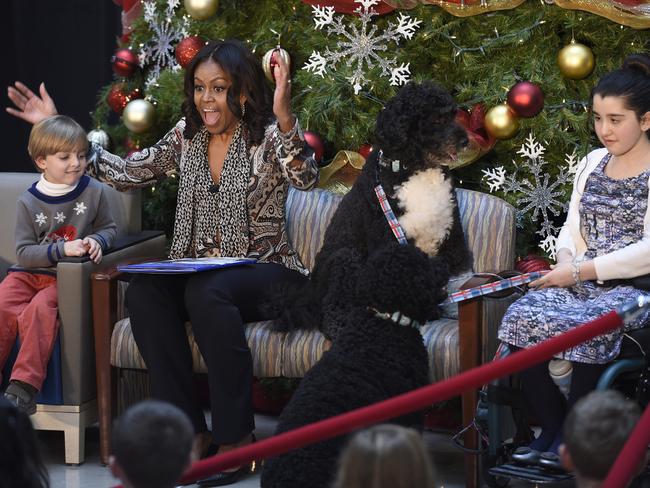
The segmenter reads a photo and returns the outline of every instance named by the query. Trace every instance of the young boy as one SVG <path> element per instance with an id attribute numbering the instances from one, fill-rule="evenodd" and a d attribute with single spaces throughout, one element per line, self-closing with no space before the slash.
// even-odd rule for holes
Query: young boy
<path id="1" fill-rule="evenodd" d="M 578 401 L 568 415 L 564 425 L 564 442 L 559 449 L 561 462 L 567 470 L 575 472 L 577 488 L 595 488 L 601 485 L 637 423 L 641 414 L 639 406 L 634 402 L 625 398 L 622 394 L 614 390 L 593 391 Z M 640 473 L 643 466 L 639 466 Z"/>
<path id="2" fill-rule="evenodd" d="M 187 415 L 178 408 L 169 403 L 155 400 L 147 400 L 134 405 L 125 411 L 113 427 L 112 442 L 113 454 L 110 458 L 109 462 L 112 474 L 121 480 L 125 488 L 172 488 L 194 459 L 194 429 Z"/>
<path id="3" fill-rule="evenodd" d="M 109 249 L 116 235 L 116 229 L 105 193 L 107 188 L 85 174 L 88 143 L 84 130 L 73 120 L 65 116 L 55 116 L 42 121 L 34 126 L 29 137 L 28 151 L 41 174 L 40 180 L 23 193 L 18 200 L 15 238 L 18 266 L 13 267 L 0 285 L 0 370 L 3 366 L 18 336 L 21 344 L 11 375 L 9 384 L 4 394 L 6 398 L 30 415 L 36 411 L 36 397 L 44 381 L 47 365 L 58 333 L 56 269 L 57 262 L 67 256 L 82 256 L 88 254 L 92 262 L 99 263 L 104 252 Z"/>

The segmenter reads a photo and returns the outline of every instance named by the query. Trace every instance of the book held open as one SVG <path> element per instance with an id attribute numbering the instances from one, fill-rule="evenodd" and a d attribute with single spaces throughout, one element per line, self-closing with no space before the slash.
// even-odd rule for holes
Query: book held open
<path id="1" fill-rule="evenodd" d="M 132 264 L 117 266 L 118 271 L 129 273 L 170 274 L 175 274 L 192 273 L 222 268 L 234 266 L 241 266 L 255 263 L 257 260 L 253 258 L 212 257 L 211 257 L 204 258 L 182 258 Z"/>

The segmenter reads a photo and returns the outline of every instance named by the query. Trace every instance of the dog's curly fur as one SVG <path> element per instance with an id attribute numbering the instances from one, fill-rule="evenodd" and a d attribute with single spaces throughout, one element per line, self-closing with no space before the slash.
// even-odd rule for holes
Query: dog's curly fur
<path id="1" fill-rule="evenodd" d="M 340 249 L 351 248 L 365 258 L 370 252 L 396 240 L 373 191 L 379 181 L 384 188 L 393 211 L 405 230 L 409 243 L 416 245 L 429 254 L 438 276 L 438 287 L 435 292 L 440 301 L 445 298 L 444 288 L 450 276 L 468 270 L 471 265 L 471 258 L 464 239 L 454 192 L 445 164 L 449 161 L 449 154 L 454 153 L 467 143 L 466 131 L 455 122 L 456 106 L 451 96 L 443 89 L 431 82 L 416 83 L 410 82 L 399 91 L 378 115 L 375 131 L 377 144 L 350 192 L 343 198 L 328 228 L 308 284 L 298 290 L 283 290 L 273 298 L 273 316 L 282 316 L 276 326 L 278 330 L 291 330 L 297 328 L 320 328 L 327 337 L 334 339 L 347 312 L 347 297 L 341 295 L 340 289 L 346 285 L 334 279 L 338 267 L 350 269 L 350 264 L 335 255 Z M 396 172 L 380 165 L 380 151 L 389 159 L 400 161 L 400 170 Z M 428 319 L 436 319 L 437 307 L 432 307 Z M 342 276 L 344 280 L 352 279 L 350 271 Z"/>
<path id="2" fill-rule="evenodd" d="M 437 318 L 437 306 L 446 296 L 446 285 L 450 276 L 470 268 L 470 255 L 465 243 L 453 188 L 443 165 L 453 153 L 466 143 L 466 133 L 455 121 L 456 107 L 450 95 L 432 82 L 409 83 L 388 103 L 377 119 L 376 132 L 377 146 L 351 191 L 344 197 L 331 222 L 308 285 L 298 291 L 286 292 L 276 302 L 277 308 L 284 309 L 284 320 L 277 321 L 285 330 L 296 327 L 319 328 L 334 341 L 332 347 L 306 375 L 280 418 L 277 433 L 283 432 L 391 397 L 428 384 L 428 358 L 419 328 L 400 326 L 374 312 L 399 312 L 420 322 Z M 262 488 L 329 487 L 334 477 L 337 458 L 347 438 L 341 436 L 289 452 L 266 462 L 262 475 Z M 374 191 L 378 180 L 386 191 L 390 204 L 406 234 L 408 245 L 399 245 L 385 218 Z M 395 420 L 406 425 L 421 425 L 421 413 L 417 413 Z M 392 171 L 392 163 L 382 164 L 381 149 L 383 158 L 400 161 L 400 171 Z"/>
<path id="3" fill-rule="evenodd" d="M 388 313 L 399 311 L 413 319 L 424 321 L 427 315 L 424 311 L 435 307 L 438 298 L 429 291 L 437 285 L 436 271 L 425 254 L 413 246 L 401 246 L 394 242 L 366 257 L 348 248 L 337 251 L 335 256 L 349 264 L 358 278 L 355 287 L 351 287 L 346 279 L 346 270 L 340 267 L 335 270 L 337 280 L 347 283 L 345 291 L 354 303 L 349 307 L 346 322 L 332 347 L 306 375 L 281 415 L 276 433 L 281 433 L 398 395 L 427 384 L 428 358 L 419 329 L 412 326 L 400 326 L 390 320 L 378 317 L 369 307 Z M 264 464 L 261 482 L 262 488 L 329 488 L 334 477 L 338 457 L 348 437 L 344 435 L 311 445 L 268 460 Z M 392 420 L 406 426 L 420 428 L 422 424 L 421 411 Z"/>

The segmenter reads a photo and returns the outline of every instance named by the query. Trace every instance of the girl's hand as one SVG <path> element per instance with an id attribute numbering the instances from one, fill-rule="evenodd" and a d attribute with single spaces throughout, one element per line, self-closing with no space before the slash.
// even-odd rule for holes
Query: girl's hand
<path id="1" fill-rule="evenodd" d="M 55 105 L 52 99 L 49 95 L 45 87 L 44 83 L 41 83 L 39 89 L 40 97 L 30 90 L 27 86 L 17 80 L 14 86 L 8 86 L 8 96 L 17 108 L 7 107 L 6 110 L 9 114 L 22 119 L 32 124 L 35 124 L 58 113 Z"/>
<path id="2" fill-rule="evenodd" d="M 87 237 L 82 240 L 84 245 L 88 249 L 88 253 L 90 258 L 95 264 L 99 264 L 101 262 L 103 254 L 102 249 L 100 245 L 97 241 L 92 238 Z"/>
<path id="3" fill-rule="evenodd" d="M 294 125 L 294 117 L 291 111 L 291 82 L 289 68 L 280 55 L 275 57 L 277 63 L 274 69 L 274 74 L 276 83 L 273 102 L 273 111 L 277 119 L 281 131 L 285 133 L 290 131 Z"/>
<path id="4" fill-rule="evenodd" d="M 541 289 L 553 287 L 558 287 L 563 288 L 572 286 L 576 283 L 573 277 L 573 271 L 571 262 L 562 262 L 551 266 L 552 270 L 545 275 L 529 284 L 530 287 L 536 289 Z"/>
<path id="5" fill-rule="evenodd" d="M 81 239 L 77 239 L 72 241 L 68 241 L 64 243 L 64 252 L 65 256 L 75 256 L 73 257 L 84 256 L 88 251 L 88 247 Z"/>

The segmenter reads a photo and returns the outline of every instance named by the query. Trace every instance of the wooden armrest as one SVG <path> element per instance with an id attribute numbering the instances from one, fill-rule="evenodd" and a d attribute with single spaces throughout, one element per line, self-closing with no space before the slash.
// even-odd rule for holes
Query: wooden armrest
<path id="1" fill-rule="evenodd" d="M 460 286 L 460 289 L 463 290 L 479 286 L 495 281 L 499 279 L 498 275 L 494 273 L 475 273 L 465 282 Z"/>
<path id="2" fill-rule="evenodd" d="M 116 242 L 106 260 L 103 267 L 99 267 L 91 276 L 92 307 L 97 383 L 97 395 L 100 420 L 100 444 L 102 461 L 107 464 L 110 447 L 110 425 L 113 414 L 116 410 L 116 397 L 115 374 L 110 364 L 111 344 L 111 338 L 117 317 L 117 294 L 118 280 L 122 279 L 129 275 L 118 272 L 116 268 L 118 264 L 141 261 L 148 259 L 164 257 L 166 243 L 164 233 L 157 231 L 144 231 L 138 234 L 120 239 Z"/>

